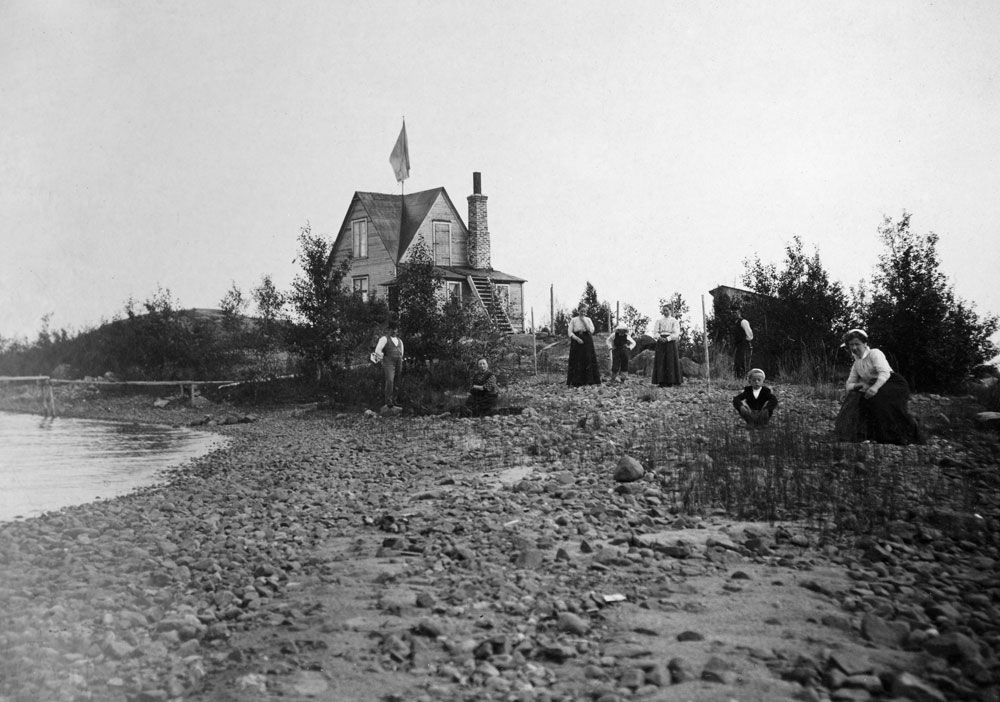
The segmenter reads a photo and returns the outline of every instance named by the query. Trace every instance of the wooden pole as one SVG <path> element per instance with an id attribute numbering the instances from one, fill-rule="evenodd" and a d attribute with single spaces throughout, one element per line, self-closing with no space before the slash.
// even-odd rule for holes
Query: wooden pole
<path id="1" fill-rule="evenodd" d="M 554 305 L 554 285 L 550 283 L 550 334 L 555 334 L 555 328 Z"/>
<path id="2" fill-rule="evenodd" d="M 703 318 L 703 341 L 705 358 L 706 378 L 707 387 L 710 387 L 710 365 L 709 348 L 707 326 L 707 318 L 705 310 L 705 303 L 704 294 L 702 294 L 701 298 Z"/>
<path id="3" fill-rule="evenodd" d="M 533 374 L 537 377 L 537 334 L 535 324 L 533 306 L 531 308 L 531 318 L 533 349 Z"/>

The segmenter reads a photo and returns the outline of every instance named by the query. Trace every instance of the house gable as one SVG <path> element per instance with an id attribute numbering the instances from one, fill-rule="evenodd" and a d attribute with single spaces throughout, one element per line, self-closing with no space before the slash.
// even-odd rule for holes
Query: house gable
<path id="1" fill-rule="evenodd" d="M 400 241 L 400 254 L 399 261 L 407 261 L 412 243 L 422 238 L 437 265 L 468 265 L 468 230 L 444 189 L 440 188 L 432 201 L 427 203 L 427 207 L 420 212 L 421 220 L 409 234 L 408 239 Z M 447 222 L 450 226 L 450 260 L 440 260 L 434 249 L 434 227 L 436 222 Z"/>

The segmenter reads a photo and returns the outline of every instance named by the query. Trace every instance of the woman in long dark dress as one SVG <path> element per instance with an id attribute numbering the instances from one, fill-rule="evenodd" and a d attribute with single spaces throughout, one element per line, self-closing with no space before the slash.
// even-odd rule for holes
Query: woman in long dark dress
<path id="1" fill-rule="evenodd" d="M 567 377 L 567 385 L 574 386 L 597 384 L 601 382 L 596 352 L 593 341 L 594 326 L 592 321 L 586 316 L 584 308 L 575 311 L 568 328 L 568 336 L 570 340 L 570 346 Z"/>
<path id="2" fill-rule="evenodd" d="M 891 367 L 882 351 L 868 347 L 868 335 L 861 329 L 851 329 L 842 339 L 855 359 L 846 384 L 848 394 L 836 424 L 839 439 L 849 441 L 871 441 L 882 443 L 903 445 L 923 442 L 918 425 L 908 410 L 910 391 L 906 380 Z"/>
<path id="3" fill-rule="evenodd" d="M 665 306 L 661 309 L 663 316 L 654 325 L 652 335 L 656 341 L 652 380 L 652 384 L 664 387 L 682 384 L 682 374 L 679 356 L 678 343 L 681 332 L 679 322 L 672 314 L 672 310 L 669 306 Z"/>

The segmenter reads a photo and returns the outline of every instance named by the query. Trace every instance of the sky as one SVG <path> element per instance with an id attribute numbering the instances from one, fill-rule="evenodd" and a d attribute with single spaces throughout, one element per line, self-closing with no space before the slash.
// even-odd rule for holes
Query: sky
<path id="1" fill-rule="evenodd" d="M 52 329 L 84 330 L 121 313 L 128 299 L 146 300 L 163 288 L 180 307 L 215 307 L 233 284 L 247 293 L 266 274 L 285 290 L 296 274 L 297 237 L 303 225 L 333 239 L 355 191 L 400 192 L 388 159 L 405 116 L 412 165 L 406 193 L 444 186 L 464 218 L 474 170 L 483 173 L 494 268 L 525 278 L 526 312 L 540 326 L 548 322 L 550 285 L 559 309 L 577 303 L 588 280 L 611 306 L 628 303 L 655 319 L 659 300 L 681 292 L 700 327 L 701 300 L 715 285 L 739 285 L 745 259 L 778 263 L 795 235 L 846 288 L 872 276 L 882 248 L 876 232 L 884 217 L 912 213 L 911 230 L 937 233 L 940 264 L 958 294 L 983 314 L 1000 314 L 1000 7 L 994 0 L 946 2 L 784 1 L 681 2 L 390 0 L 361 3 L 299 0 L 237 1 L 0 0 L 0 337 L 34 337 L 47 314 Z"/>

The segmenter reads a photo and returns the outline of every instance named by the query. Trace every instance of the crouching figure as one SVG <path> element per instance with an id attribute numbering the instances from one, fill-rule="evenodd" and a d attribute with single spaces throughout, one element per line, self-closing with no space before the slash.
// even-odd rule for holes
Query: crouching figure
<path id="1" fill-rule="evenodd" d="M 754 368 L 749 372 L 747 377 L 750 384 L 739 394 L 733 398 L 733 406 L 751 428 L 766 426 L 778 404 L 778 399 L 769 387 L 763 385 L 766 375 L 761 369 Z"/>

